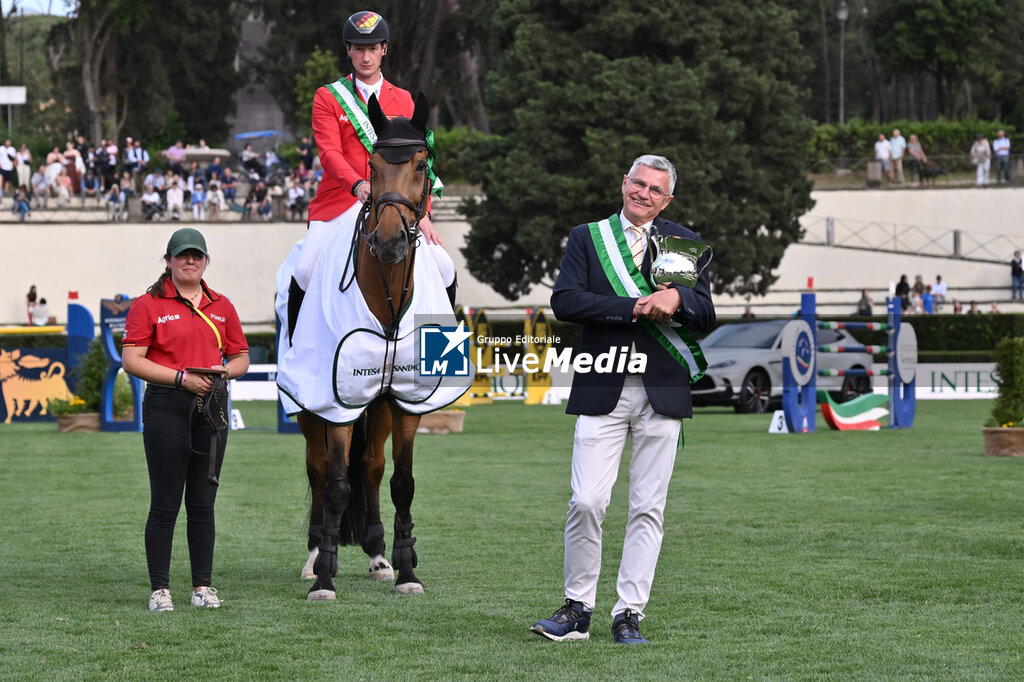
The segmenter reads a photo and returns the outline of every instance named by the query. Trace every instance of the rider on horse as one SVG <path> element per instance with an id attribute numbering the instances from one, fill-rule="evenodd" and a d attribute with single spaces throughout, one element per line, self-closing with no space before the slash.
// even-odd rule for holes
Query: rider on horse
<path id="1" fill-rule="evenodd" d="M 390 83 L 382 76 L 381 65 L 387 53 L 390 35 L 387 23 L 378 13 L 362 10 L 349 17 L 343 29 L 343 38 L 353 70 L 351 74 L 316 90 L 312 111 L 312 125 L 324 173 L 316 195 L 309 207 L 308 229 L 290 287 L 288 297 L 288 330 L 292 332 L 319 253 L 331 234 L 340 227 L 353 225 L 361 207 L 370 196 L 369 172 L 373 133 L 365 113 L 371 95 L 375 95 L 387 118 L 413 116 L 414 102 L 409 92 Z M 452 302 L 456 285 L 454 266 L 432 227 L 428 206 L 427 212 L 418 225 L 429 248 L 423 250 L 433 255 Z"/>

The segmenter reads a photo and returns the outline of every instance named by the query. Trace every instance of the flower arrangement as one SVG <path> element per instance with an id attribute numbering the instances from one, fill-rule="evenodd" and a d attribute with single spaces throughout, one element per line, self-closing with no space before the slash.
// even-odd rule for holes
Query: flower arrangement
<path id="1" fill-rule="evenodd" d="M 991 415 L 986 422 L 985 427 L 1016 428 L 1024 427 L 1024 338 L 1016 337 L 1007 337 L 997 343 L 994 352 L 996 367 L 996 381 L 999 389 L 998 396 L 994 401 Z"/>
<path id="2" fill-rule="evenodd" d="M 93 339 L 78 366 L 72 371 L 77 393 L 68 399 L 53 399 L 49 402 L 48 409 L 55 416 L 95 412 L 99 412 L 103 385 L 110 364 L 98 339 Z M 113 414 L 119 418 L 127 417 L 132 409 L 132 397 L 131 388 L 125 375 L 120 374 L 115 382 Z"/>

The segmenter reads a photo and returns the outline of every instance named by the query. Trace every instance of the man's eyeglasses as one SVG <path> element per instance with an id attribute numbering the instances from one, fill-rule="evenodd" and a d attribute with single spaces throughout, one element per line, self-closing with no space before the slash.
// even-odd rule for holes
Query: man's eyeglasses
<path id="1" fill-rule="evenodd" d="M 646 189 L 648 190 L 651 197 L 657 200 L 662 198 L 668 195 L 666 191 L 654 185 L 649 185 L 644 181 L 630 177 L 626 180 L 639 191 Z"/>

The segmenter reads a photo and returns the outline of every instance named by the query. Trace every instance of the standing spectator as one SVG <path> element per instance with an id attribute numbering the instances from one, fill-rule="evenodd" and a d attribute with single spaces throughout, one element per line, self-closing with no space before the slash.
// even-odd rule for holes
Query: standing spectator
<path id="1" fill-rule="evenodd" d="M 52 185 L 56 186 L 57 179 L 64 167 L 63 162 L 63 155 L 58 147 L 55 146 L 47 155 L 46 160 L 46 174 Z"/>
<path id="2" fill-rule="evenodd" d="M 980 310 L 978 307 L 977 302 L 972 300 L 970 304 L 969 311 L 968 309 L 967 314 L 980 314 Z"/>
<path id="3" fill-rule="evenodd" d="M 184 164 L 186 157 L 186 151 L 180 138 L 170 147 L 163 153 L 169 161 L 169 168 L 180 176 L 184 175 Z"/>
<path id="4" fill-rule="evenodd" d="M 81 162 L 80 155 L 73 142 L 68 140 L 63 156 L 64 163 L 71 187 L 72 195 L 78 196 L 81 191 L 82 174 L 80 172 L 80 163 L 83 169 L 85 164 Z"/>
<path id="5" fill-rule="evenodd" d="M 108 217 L 112 222 L 128 218 L 125 210 L 126 193 L 120 189 L 117 183 L 114 183 L 106 194 Z"/>
<path id="6" fill-rule="evenodd" d="M 205 214 L 207 194 L 204 188 L 203 183 L 201 180 L 194 183 L 191 194 L 191 203 L 193 218 L 197 221 L 205 221 Z"/>
<path id="7" fill-rule="evenodd" d="M 910 306 L 910 286 L 907 277 L 904 273 L 895 288 L 895 295 L 900 299 L 902 310 L 905 314 Z"/>
<path id="8" fill-rule="evenodd" d="M 103 174 L 103 187 L 109 187 L 114 183 L 117 176 L 117 165 L 119 157 L 119 150 L 115 140 L 111 137 L 104 151 L 107 159 L 107 164 L 106 169 Z"/>
<path id="9" fill-rule="evenodd" d="M 302 136 L 300 145 L 296 149 L 300 156 L 299 161 L 306 173 L 311 172 L 313 164 L 313 156 L 312 147 L 308 136 Z"/>
<path id="10" fill-rule="evenodd" d="M 953 315 L 961 315 L 965 313 L 961 302 L 955 299 L 953 301 Z"/>
<path id="11" fill-rule="evenodd" d="M 896 183 L 904 183 L 904 175 L 902 161 L 907 145 L 906 141 L 901 134 L 899 129 L 893 129 L 890 144 L 892 155 L 892 164 Z"/>
<path id="12" fill-rule="evenodd" d="M 928 162 L 926 155 L 916 134 L 911 134 L 907 148 L 907 153 L 910 157 L 908 164 L 912 181 L 911 185 L 915 187 L 922 183 L 924 179 L 923 175 L 923 171 Z M 917 181 L 913 181 L 915 172 L 917 176 Z"/>
<path id="13" fill-rule="evenodd" d="M 1014 252 L 1011 262 L 1011 300 L 1017 300 L 1024 301 L 1024 263 L 1022 260 L 1021 252 L 1018 250 Z"/>
<path id="14" fill-rule="evenodd" d="M 638 627 L 649 599 L 664 535 L 664 512 L 671 478 L 682 435 L 682 419 L 692 417 L 690 378 L 699 376 L 698 362 L 684 348 L 696 349 L 691 332 L 702 333 L 714 328 L 716 317 L 706 269 L 693 288 L 661 285 L 651 293 L 650 285 L 638 286 L 650 275 L 649 231 L 699 240 L 698 234 L 658 216 L 672 200 L 677 173 L 665 157 L 646 155 L 636 159 L 621 184 L 622 207 L 617 213 L 593 226 L 583 224 L 571 229 L 551 297 L 551 308 L 558 320 L 580 325 L 580 351 L 595 355 L 622 347 L 646 356 L 644 372 L 575 373 L 566 412 L 577 415 L 571 462 L 571 495 L 564 535 L 564 604 L 549 618 L 535 622 L 530 631 L 555 641 L 589 638 L 591 615 L 596 604 L 602 555 L 602 525 L 628 437 L 631 443 L 627 521 L 617 583 L 618 601 L 611 610 L 613 639 L 619 644 L 647 644 Z"/>
<path id="15" fill-rule="evenodd" d="M 123 170 L 134 174 L 139 171 L 137 153 L 133 143 L 133 138 L 127 136 L 123 153 Z"/>
<path id="16" fill-rule="evenodd" d="M 998 307 L 998 303 L 996 301 L 992 301 L 990 307 L 990 312 L 994 314 L 996 314 L 1000 313 L 1000 311 Z"/>
<path id="17" fill-rule="evenodd" d="M 868 290 L 863 288 L 861 297 L 857 304 L 857 314 L 860 316 L 871 316 L 873 313 L 873 303 Z"/>
<path id="18" fill-rule="evenodd" d="M 18 213 L 20 221 L 25 221 L 26 217 L 30 214 L 30 208 L 27 185 L 20 185 L 13 199 L 13 208 L 14 212 Z"/>
<path id="19" fill-rule="evenodd" d="M 972 146 L 970 152 L 971 161 L 976 167 L 976 184 L 981 187 L 990 183 L 990 173 L 992 150 L 988 141 L 983 133 L 978 133 L 975 143 Z"/>
<path id="20" fill-rule="evenodd" d="M 46 208 L 48 203 L 48 199 L 51 195 L 51 191 L 52 185 L 47 175 L 45 166 L 41 164 L 31 178 L 31 182 L 32 196 L 35 200 L 36 207 Z"/>
<path id="21" fill-rule="evenodd" d="M 947 289 L 947 285 L 940 274 L 936 276 L 936 282 L 931 287 L 931 293 L 934 299 L 936 310 L 940 310 L 946 299 Z"/>
<path id="22" fill-rule="evenodd" d="M 1005 136 L 1005 131 L 1001 129 L 997 133 L 997 138 L 993 141 L 992 146 L 996 161 L 996 167 L 997 183 L 1002 183 L 1004 175 L 1006 183 L 1010 182 L 1009 164 L 1010 156 L 1010 140 Z"/>
<path id="23" fill-rule="evenodd" d="M 37 290 L 36 285 L 31 285 L 26 297 L 26 309 L 28 320 L 28 325 L 33 326 L 33 315 L 35 311 L 37 303 Z"/>
<path id="24" fill-rule="evenodd" d="M 875 156 L 876 160 L 881 161 L 882 169 L 890 183 L 893 181 L 892 164 L 892 148 L 884 133 L 879 133 L 878 138 L 874 146 Z"/>
<path id="25" fill-rule="evenodd" d="M 17 152 L 13 146 L 10 139 L 7 139 L 0 148 L 0 177 L 2 177 L 2 192 L 6 194 L 10 193 L 15 179 L 15 164 L 17 157 Z"/>
<path id="26" fill-rule="evenodd" d="M 755 315 L 752 310 L 751 306 L 746 306 L 742 315 L 741 314 L 741 319 L 755 319 Z"/>
<path id="27" fill-rule="evenodd" d="M 32 163 L 32 155 L 26 144 L 22 143 L 16 153 L 16 168 L 18 185 L 24 185 L 31 188 Z"/>
<path id="28" fill-rule="evenodd" d="M 123 342 L 123 365 L 126 372 L 148 383 L 143 403 L 144 428 L 143 440 L 149 474 L 151 502 L 144 536 L 151 592 L 150 611 L 170 611 L 174 608 L 168 588 L 174 530 L 184 493 L 187 522 L 187 538 L 192 571 L 192 607 L 215 608 L 222 604 L 211 584 L 215 539 L 214 509 L 219 474 L 229 433 L 223 412 L 215 416 L 223 422 L 212 424 L 201 416 L 203 405 L 227 410 L 227 380 L 241 376 L 249 369 L 248 348 L 236 310 L 226 297 L 209 288 L 203 277 L 210 259 L 204 237 L 196 229 L 184 228 L 171 235 L 164 257 L 165 270 L 145 294 L 135 299 L 128 313 Z M 204 371 L 188 371 L 192 367 L 212 368 Z"/>
<path id="29" fill-rule="evenodd" d="M 150 156 L 147 150 L 142 146 L 141 141 L 137 139 L 133 141 L 134 156 L 137 164 L 137 169 L 133 176 L 136 183 L 147 174 L 149 173 Z"/>
<path id="30" fill-rule="evenodd" d="M 166 190 L 166 205 L 172 220 L 176 221 L 180 219 L 180 214 L 185 204 L 184 191 L 182 190 L 180 181 L 176 179 L 171 181 L 170 187 Z"/>
<path id="31" fill-rule="evenodd" d="M 140 200 L 141 206 L 142 218 L 147 221 L 151 221 L 156 217 L 163 217 L 164 210 L 160 203 L 160 196 L 151 185 L 146 184 Z"/>
<path id="32" fill-rule="evenodd" d="M 86 149 L 82 154 L 83 161 L 86 171 L 91 170 L 97 177 L 101 177 L 101 173 L 99 171 L 99 158 L 96 152 L 96 148 L 92 145 L 88 145 Z"/>
<path id="33" fill-rule="evenodd" d="M 237 182 L 237 178 L 233 175 L 230 167 L 226 167 L 224 170 L 224 175 L 220 185 L 225 201 L 229 201 L 232 207 L 236 204 Z"/>

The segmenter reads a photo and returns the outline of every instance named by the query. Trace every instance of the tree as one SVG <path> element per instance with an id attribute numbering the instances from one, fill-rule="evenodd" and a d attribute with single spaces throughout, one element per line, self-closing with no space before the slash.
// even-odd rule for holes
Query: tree
<path id="1" fill-rule="evenodd" d="M 811 206 L 810 185 L 803 170 L 812 123 L 801 113 L 803 93 L 796 85 L 808 70 L 794 28 L 794 15 L 773 2 L 730 0 L 709 4 L 694 0 L 676 0 L 638 11 L 630 0 L 592 0 L 553 4 L 538 0 L 503 0 L 492 21 L 492 48 L 503 57 L 489 77 L 486 102 L 494 136 L 480 157 L 484 200 L 463 202 L 471 227 L 464 252 L 471 273 L 509 299 L 525 293 L 539 282 L 551 282 L 560 261 L 564 239 L 573 225 L 606 217 L 621 207 L 620 181 L 634 157 L 644 153 L 663 154 L 675 163 L 679 177 L 674 200 L 664 216 L 695 228 L 716 250 L 711 276 L 716 291 L 765 294 L 786 247 L 800 237 L 799 216 Z"/>

